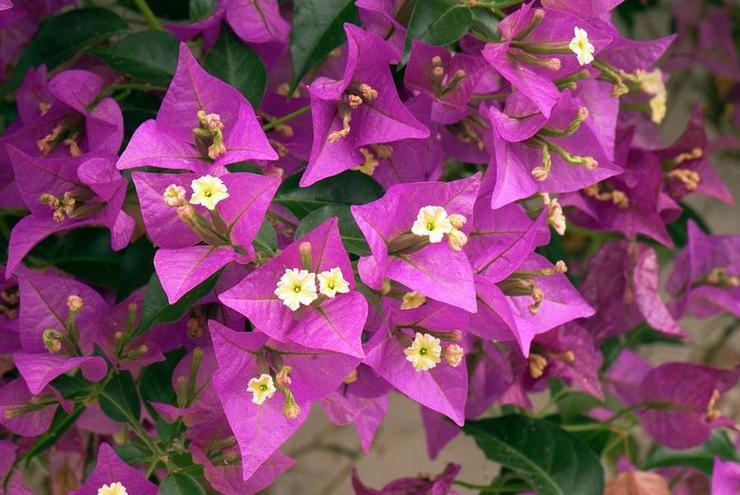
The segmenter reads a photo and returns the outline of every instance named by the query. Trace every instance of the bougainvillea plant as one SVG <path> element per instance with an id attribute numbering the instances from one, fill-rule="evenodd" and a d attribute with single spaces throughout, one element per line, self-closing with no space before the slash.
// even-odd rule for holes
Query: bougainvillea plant
<path id="1" fill-rule="evenodd" d="M 718 359 L 740 325 L 740 234 L 716 234 L 690 204 L 698 194 L 733 206 L 733 197 L 709 156 L 740 150 L 740 77 L 737 4 L 684 0 L 669 9 L 655 1 L 583 0 L 0 0 L 0 427 L 0 494 L 167 495 L 276 493 L 296 462 L 284 446 L 312 415 L 357 431 L 356 443 L 333 448 L 353 461 L 321 492 L 326 480 L 316 479 L 300 493 L 414 494 L 507 493 L 554 495 L 740 494 L 737 392 L 740 359 Z M 437 474 L 426 474 L 430 459 L 418 451 L 407 477 L 393 480 L 354 466 L 394 414 L 387 405 L 394 393 L 420 409 L 416 428 L 425 435 L 428 456 L 452 461 Z M 712 83 L 704 105 L 694 105 L 680 138 L 667 140 L 660 133 L 674 101 L 670 89 L 698 70 Z M 445 446 L 462 432 L 501 470 L 483 482 L 466 460 L 444 458 Z M 651 8 L 670 20 L 676 36 L 640 37 L 634 21 Z M 697 319 L 720 327 L 711 340 L 695 332 Z M 655 343 L 674 349 L 669 360 L 650 352 Z"/>

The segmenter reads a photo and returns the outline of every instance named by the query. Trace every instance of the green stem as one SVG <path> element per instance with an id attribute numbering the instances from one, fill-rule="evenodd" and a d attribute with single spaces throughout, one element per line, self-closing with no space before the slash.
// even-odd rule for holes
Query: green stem
<path id="1" fill-rule="evenodd" d="M 281 124 L 299 116 L 309 111 L 310 109 L 310 105 L 306 105 L 290 113 L 275 119 L 269 122 L 262 126 L 263 131 L 268 131 Z"/>
<path id="2" fill-rule="evenodd" d="M 137 8 L 142 14 L 146 20 L 147 24 L 155 31 L 163 31 L 165 30 L 160 22 L 145 0 L 133 0 L 133 1 Z"/>

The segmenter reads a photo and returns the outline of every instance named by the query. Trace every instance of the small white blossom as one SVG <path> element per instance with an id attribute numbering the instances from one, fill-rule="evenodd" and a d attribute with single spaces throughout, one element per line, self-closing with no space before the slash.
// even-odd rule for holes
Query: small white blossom
<path id="1" fill-rule="evenodd" d="M 428 334 L 423 334 L 417 332 L 411 346 L 407 347 L 404 351 L 407 360 L 412 363 L 416 371 L 427 371 L 435 367 L 441 360 L 442 349 L 440 343 L 440 339 Z"/>
<path id="2" fill-rule="evenodd" d="M 320 290 L 319 288 L 320 293 L 326 295 L 327 297 L 334 298 L 337 293 L 347 293 L 350 291 L 348 282 L 344 278 L 341 269 L 337 267 L 330 270 L 319 273 L 317 276 L 319 282 Z"/>
<path id="3" fill-rule="evenodd" d="M 450 233 L 453 229 L 453 226 L 449 219 L 446 211 L 443 207 L 437 206 L 425 206 L 419 210 L 416 221 L 412 224 L 411 232 L 418 236 L 429 236 L 429 243 L 437 243 L 441 242 L 445 235 Z"/>
<path id="4" fill-rule="evenodd" d="M 594 46 L 589 41 L 587 32 L 583 29 L 578 27 L 574 27 L 574 36 L 569 45 L 570 50 L 576 54 L 578 61 L 581 66 L 589 64 L 594 60 L 593 54 L 595 50 Z"/>
<path id="5" fill-rule="evenodd" d="M 228 189 L 221 179 L 210 175 L 206 175 L 192 181 L 191 185 L 193 192 L 190 200 L 190 204 L 201 205 L 210 210 L 214 210 L 217 204 L 221 201 L 229 197 Z"/>
<path id="6" fill-rule="evenodd" d="M 128 495 L 127 491 L 125 487 L 122 483 L 118 482 L 114 482 L 109 485 L 105 484 L 99 488 L 98 487 L 97 495 Z"/>
<path id="7" fill-rule="evenodd" d="M 283 303 L 293 311 L 297 311 L 301 304 L 308 305 L 318 298 L 315 280 L 317 275 L 306 270 L 292 269 L 287 269 L 281 277 L 274 292 Z"/>
<path id="8" fill-rule="evenodd" d="M 272 376 L 268 374 L 263 373 L 259 377 L 250 379 L 247 387 L 247 391 L 253 393 L 252 402 L 258 405 L 262 405 L 267 399 L 271 399 L 275 395 L 276 389 Z"/>

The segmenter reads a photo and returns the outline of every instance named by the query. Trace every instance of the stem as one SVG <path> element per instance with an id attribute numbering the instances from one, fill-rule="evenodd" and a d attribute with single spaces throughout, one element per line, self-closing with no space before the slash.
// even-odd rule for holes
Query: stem
<path id="1" fill-rule="evenodd" d="M 263 131 L 268 131 L 279 125 L 283 123 L 299 116 L 309 111 L 310 109 L 310 105 L 306 105 L 290 113 L 275 119 L 269 122 L 262 126 Z"/>
<path id="2" fill-rule="evenodd" d="M 145 0 L 133 0 L 133 1 L 137 8 L 142 14 L 146 20 L 148 25 L 155 31 L 165 31 L 162 25 L 158 19 Z"/>

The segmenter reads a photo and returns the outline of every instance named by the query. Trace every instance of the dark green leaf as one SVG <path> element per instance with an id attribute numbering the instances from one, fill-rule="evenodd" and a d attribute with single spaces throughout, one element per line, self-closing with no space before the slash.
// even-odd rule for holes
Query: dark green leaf
<path id="1" fill-rule="evenodd" d="M 169 304 L 156 273 L 151 276 L 142 306 L 140 322 L 133 336 L 141 335 L 155 324 L 173 322 L 178 320 L 188 312 L 195 302 L 209 294 L 215 286 L 221 273 L 219 271 L 184 295 L 173 305 Z"/>
<path id="2" fill-rule="evenodd" d="M 136 79 L 158 85 L 168 85 L 175 72 L 177 64 L 179 45 L 177 40 L 171 33 L 159 31 L 145 31 L 128 36 L 108 46 L 89 50 L 116 71 Z"/>
<path id="3" fill-rule="evenodd" d="M 62 374 L 51 382 L 51 385 L 61 394 L 64 399 L 72 401 L 86 398 L 91 395 L 95 388 L 95 384 L 84 378 L 79 371 L 73 375 Z"/>
<path id="4" fill-rule="evenodd" d="M 711 438 L 702 445 L 693 449 L 683 450 L 674 450 L 663 447 L 659 447 L 651 453 L 641 469 L 648 470 L 664 467 L 679 466 L 688 466 L 693 467 L 707 474 L 711 474 L 713 463 L 715 457 L 740 463 L 740 455 L 726 433 L 720 430 L 715 430 Z"/>
<path id="5" fill-rule="evenodd" d="M 135 242 L 129 245 L 122 253 L 119 266 L 119 274 L 116 278 L 117 285 L 118 301 L 123 300 L 135 290 L 147 284 L 147 283 L 154 271 L 153 260 L 154 254 L 156 250 L 146 236 L 143 236 Z"/>
<path id="6" fill-rule="evenodd" d="M 493 42 L 500 40 L 500 33 L 498 29 L 498 19 L 489 8 L 475 8 L 471 10 L 472 18 L 472 30 L 477 36 L 486 41 Z"/>
<path id="7" fill-rule="evenodd" d="M 114 449 L 117 455 L 125 462 L 130 465 L 141 465 L 151 463 L 151 453 L 147 452 L 138 446 L 128 443 L 130 444 L 120 444 L 115 446 Z"/>
<path id="8" fill-rule="evenodd" d="M 471 27 L 472 19 L 471 10 L 462 2 L 458 0 L 424 0 L 416 2 L 407 31 L 405 51 L 402 64 L 407 62 L 411 46 L 412 40 L 418 39 L 432 45 L 445 45 L 453 43 L 466 34 Z"/>
<path id="9" fill-rule="evenodd" d="M 260 104 L 266 88 L 267 80 L 266 69 L 259 56 L 236 36 L 230 28 L 223 26 L 219 40 L 203 59 L 203 67 L 210 73 L 239 90 L 250 102 L 255 109 Z"/>
<path id="10" fill-rule="evenodd" d="M 332 217 L 337 217 L 339 221 L 339 228 L 342 240 L 346 250 L 351 253 L 363 256 L 369 255 L 370 251 L 366 241 L 363 235 L 351 214 L 349 206 L 337 204 L 329 204 L 313 211 L 304 217 L 296 230 L 295 237 L 297 239 L 308 233 L 327 220 Z"/>
<path id="11" fill-rule="evenodd" d="M 201 20 L 207 17 L 213 13 L 216 2 L 216 0 L 189 0 L 189 16 L 191 21 L 196 21 Z"/>
<path id="12" fill-rule="evenodd" d="M 275 201 L 283 205 L 295 215 L 301 219 L 314 210 L 329 204 L 340 204 L 347 205 L 368 203 L 383 196 L 383 189 L 378 183 L 368 176 L 359 172 L 348 171 L 338 175 L 318 182 L 306 188 L 299 187 L 300 173 L 294 175 L 286 179 L 276 194 Z"/>
<path id="13" fill-rule="evenodd" d="M 302 78 L 314 64 L 320 61 L 336 48 L 345 42 L 346 38 L 343 27 L 344 23 L 360 24 L 359 16 L 353 0 L 294 0 L 293 24 L 290 36 L 290 49 L 294 72 L 292 83 L 294 89 Z"/>
<path id="14" fill-rule="evenodd" d="M 141 371 L 140 380 L 140 390 L 141 396 L 144 401 L 152 401 L 176 405 L 176 393 L 172 386 L 171 379 L 175 368 L 186 352 L 182 348 L 167 353 L 165 361 L 158 362 L 147 366 Z"/>
<path id="15" fill-rule="evenodd" d="M 108 229 L 88 227 L 76 229 L 61 237 L 49 237 L 36 247 L 29 256 L 35 261 L 43 260 L 42 266 L 55 266 L 92 284 L 108 287 L 113 287 L 119 274 L 119 266 L 120 254 L 112 251 L 110 241 L 110 233 Z"/>
<path id="16" fill-rule="evenodd" d="M 266 219 L 261 226 L 257 235 L 252 244 L 255 250 L 260 253 L 274 255 L 277 251 L 277 241 L 275 229 Z"/>
<path id="17" fill-rule="evenodd" d="M 140 415 L 140 400 L 131 373 L 127 371 L 120 371 L 114 375 L 112 379 L 108 382 L 100 394 L 99 398 L 99 402 L 101 409 L 107 416 L 116 421 L 121 422 L 138 422 Z"/>
<path id="18" fill-rule="evenodd" d="M 100 8 L 84 8 L 69 11 L 59 15 L 46 18 L 42 23 L 31 42 L 26 46 L 3 91 L 6 94 L 17 87 L 25 76 L 28 69 L 43 64 L 50 70 L 69 60 L 80 51 L 95 42 L 106 39 L 127 29 L 129 25 L 111 10 Z"/>
<path id="19" fill-rule="evenodd" d="M 133 91 L 119 102 L 124 118 L 124 136 L 127 141 L 136 129 L 146 120 L 155 118 L 161 103 L 161 99 L 150 93 L 146 93 L 138 91 Z"/>
<path id="20" fill-rule="evenodd" d="M 679 202 L 683 212 L 677 221 L 667 225 L 667 229 L 673 241 L 677 247 L 683 247 L 688 241 L 688 221 L 693 220 L 701 230 L 707 233 L 711 233 L 709 227 L 697 212 L 689 206 L 683 202 Z"/>
<path id="21" fill-rule="evenodd" d="M 520 415 L 509 415 L 501 417 L 465 423 L 464 432 L 473 437 L 488 459 L 499 463 L 514 471 L 527 481 L 539 495 L 590 495 L 603 493 L 604 487 L 603 471 L 598 456 L 581 441 L 548 421 L 535 419 Z"/>
<path id="22" fill-rule="evenodd" d="M 200 484 L 193 478 L 187 474 L 175 473 L 170 473 L 160 485 L 159 487 L 161 495 L 205 495 L 206 493 Z"/>

